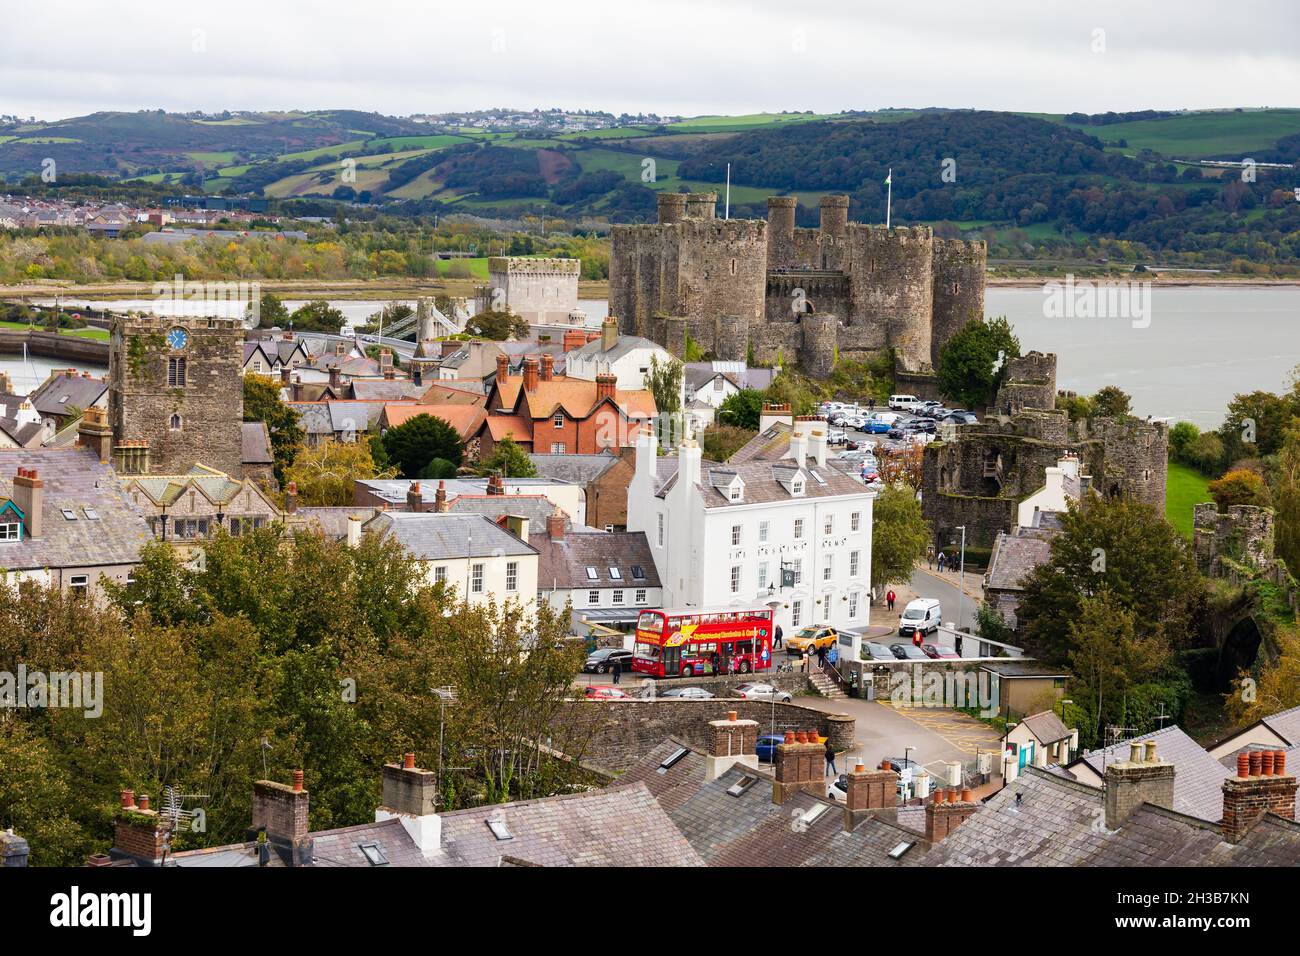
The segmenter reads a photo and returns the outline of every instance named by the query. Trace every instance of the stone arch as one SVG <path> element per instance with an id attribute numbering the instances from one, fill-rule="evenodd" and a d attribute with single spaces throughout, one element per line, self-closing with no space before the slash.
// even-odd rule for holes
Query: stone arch
<path id="1" fill-rule="evenodd" d="M 1263 637 L 1258 625 L 1252 616 L 1246 616 L 1237 621 L 1229 630 L 1221 645 L 1217 675 L 1220 687 L 1227 689 L 1241 671 L 1252 668 L 1258 656 Z"/>

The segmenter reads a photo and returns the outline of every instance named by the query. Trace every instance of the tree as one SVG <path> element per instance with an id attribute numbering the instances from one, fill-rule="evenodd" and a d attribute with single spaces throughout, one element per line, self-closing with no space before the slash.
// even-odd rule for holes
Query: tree
<path id="1" fill-rule="evenodd" d="M 1220 478 L 1209 483 L 1208 491 L 1222 512 L 1235 505 L 1252 505 L 1266 507 L 1272 505 L 1268 489 L 1262 476 L 1256 472 L 1243 468 L 1237 468 L 1229 471 Z"/>
<path id="2" fill-rule="evenodd" d="M 507 478 L 520 478 L 537 477 L 536 467 L 528 455 L 511 437 L 506 436 L 497 443 L 491 454 L 479 461 L 478 473 L 483 476 L 499 473 Z"/>
<path id="3" fill-rule="evenodd" d="M 1272 477 L 1272 496 L 1276 510 L 1275 523 L 1275 552 L 1295 574 L 1300 568 L 1300 425 L 1293 424 L 1287 431 Z"/>
<path id="4" fill-rule="evenodd" d="M 740 448 L 755 437 L 755 431 L 734 426 L 713 424 L 698 435 L 703 457 L 713 461 L 725 462 Z"/>
<path id="5" fill-rule="evenodd" d="M 653 395 L 658 412 L 667 416 L 681 411 L 684 371 L 684 363 L 672 357 L 661 363 L 656 355 L 652 355 L 645 377 L 645 386 Z"/>
<path id="6" fill-rule="evenodd" d="M 924 476 L 924 447 L 919 444 L 910 444 L 900 450 L 888 451 L 882 449 L 879 459 L 879 475 L 882 481 L 889 485 L 900 485 L 911 489 L 913 493 L 920 491 Z"/>
<path id="7" fill-rule="evenodd" d="M 1230 464 L 1243 458 L 1272 455 L 1280 448 L 1285 430 L 1296 413 L 1297 393 L 1283 397 L 1264 391 L 1257 391 L 1246 394 L 1237 394 L 1228 407 L 1224 422 L 1218 431 L 1225 450 L 1225 463 Z"/>
<path id="8" fill-rule="evenodd" d="M 497 341 L 505 341 L 511 339 L 523 339 L 529 337 L 530 329 L 528 322 L 523 318 L 508 311 L 488 310 L 473 316 L 466 325 L 465 331 L 472 336 Z"/>
<path id="9" fill-rule="evenodd" d="M 765 401 L 764 392 L 754 389 L 745 388 L 727 397 L 718 410 L 717 417 L 718 423 L 757 432 L 760 424 L 762 407 Z"/>
<path id="10" fill-rule="evenodd" d="M 1200 431 L 1195 424 L 1185 421 L 1179 421 L 1170 429 L 1169 438 L 1170 459 L 1188 464 L 1188 454 L 1192 445 L 1200 435 Z"/>
<path id="11" fill-rule="evenodd" d="M 257 306 L 258 328 L 285 327 L 289 318 L 288 311 L 279 298 L 272 293 L 265 292 Z M 249 307 L 250 319 L 253 309 L 252 303 Z"/>
<path id="12" fill-rule="evenodd" d="M 871 570 L 871 586 L 879 592 L 890 584 L 907 581 L 912 575 L 915 563 L 925 555 L 931 536 L 929 523 L 923 517 L 920 504 L 914 492 L 906 487 L 887 485 L 876 498 L 873 508 Z"/>
<path id="13" fill-rule="evenodd" d="M 393 478 L 397 470 L 377 468 L 370 453 L 370 445 L 368 441 L 342 442 L 328 440 L 315 447 L 302 449 L 286 473 L 287 480 L 296 484 L 299 504 L 306 506 L 346 506 L 353 502 L 355 481 L 378 478 Z"/>
<path id="14" fill-rule="evenodd" d="M 983 408 L 993 401 L 996 392 L 1004 377 L 1007 361 L 1020 356 L 1020 343 L 1006 317 L 992 319 L 973 319 L 952 336 L 939 352 L 937 367 L 938 386 L 942 394 L 966 408 Z"/>
<path id="15" fill-rule="evenodd" d="M 1097 417 L 1121 418 L 1130 414 L 1131 404 L 1131 397 L 1117 386 L 1109 385 L 1098 390 L 1092 397 L 1092 414 Z"/>
<path id="16" fill-rule="evenodd" d="M 267 377 L 249 374 L 243 378 L 244 421 L 260 421 L 266 424 L 274 460 L 274 471 L 276 479 L 283 485 L 286 473 L 301 448 L 305 434 L 299 422 L 298 413 L 281 399 L 279 384 Z"/>
<path id="17" fill-rule="evenodd" d="M 346 322 L 343 312 L 329 305 L 326 300 L 313 300 L 296 309 L 289 318 L 295 330 L 325 332 L 337 334 Z"/>
<path id="18" fill-rule="evenodd" d="M 396 466 L 403 477 L 418 478 L 427 466 L 436 458 L 443 459 L 458 467 L 463 457 L 463 444 L 457 431 L 445 420 L 422 412 L 383 434 L 383 442 L 389 461 Z"/>

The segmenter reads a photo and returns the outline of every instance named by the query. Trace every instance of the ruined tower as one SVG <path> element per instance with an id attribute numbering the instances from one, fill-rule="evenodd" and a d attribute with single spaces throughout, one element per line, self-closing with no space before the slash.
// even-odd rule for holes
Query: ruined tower
<path id="1" fill-rule="evenodd" d="M 971 320 L 984 317 L 985 281 L 987 265 L 987 244 L 981 240 L 970 241 L 935 238 L 933 254 L 933 287 L 931 349 L 931 363 L 937 366 L 939 350 L 958 331 Z"/>

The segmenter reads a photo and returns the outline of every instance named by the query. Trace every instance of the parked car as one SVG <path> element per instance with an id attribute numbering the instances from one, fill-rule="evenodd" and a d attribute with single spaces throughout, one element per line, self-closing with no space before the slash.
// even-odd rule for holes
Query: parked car
<path id="1" fill-rule="evenodd" d="M 761 762 L 774 762 L 776 746 L 784 742 L 784 736 L 780 734 L 768 734 L 757 737 L 756 754 Z"/>
<path id="2" fill-rule="evenodd" d="M 611 669 L 615 661 L 619 662 L 621 671 L 626 672 L 630 671 L 634 652 L 626 650 L 611 648 L 600 648 L 590 654 L 587 658 L 582 668 L 585 673 L 605 673 Z"/>
<path id="3" fill-rule="evenodd" d="M 966 424 L 976 424 L 979 420 L 977 416 L 969 412 L 950 412 L 941 419 L 942 423 L 959 425 Z"/>
<path id="4" fill-rule="evenodd" d="M 914 408 L 918 401 L 916 396 L 908 394 L 896 394 L 889 396 L 888 404 L 890 408 L 902 411 L 910 411 Z"/>
<path id="5" fill-rule="evenodd" d="M 590 700 L 633 700 L 632 695 L 616 687 L 599 685 L 585 687 L 585 699 Z"/>
<path id="6" fill-rule="evenodd" d="M 732 690 L 735 695 L 746 699 L 757 700 L 773 700 L 778 702 L 789 703 L 792 698 L 788 692 L 782 691 L 770 684 L 762 683 L 752 683 L 748 682 L 739 685 Z"/>
<path id="7" fill-rule="evenodd" d="M 932 659 L 960 659 L 960 657 L 953 648 L 932 644 L 922 644 L 921 649 L 926 656 Z"/>
<path id="8" fill-rule="evenodd" d="M 938 600 L 919 598 L 908 603 L 899 619 L 899 636 L 910 637 L 919 630 L 923 635 L 937 631 L 941 618 L 941 605 Z"/>
<path id="9" fill-rule="evenodd" d="M 841 428 L 833 428 L 828 429 L 827 440 L 829 444 L 840 444 L 845 442 L 847 437 L 845 431 Z"/>
<path id="10" fill-rule="evenodd" d="M 787 654 L 802 654 L 805 650 L 813 652 L 822 647 L 828 648 L 835 644 L 838 638 L 838 634 L 835 628 L 824 625 L 817 626 L 811 625 L 803 628 L 794 635 L 785 639 Z"/>
<path id="11" fill-rule="evenodd" d="M 888 433 L 891 427 L 891 423 L 880 419 L 868 419 L 860 430 L 870 434 L 883 434 Z"/>
<path id="12" fill-rule="evenodd" d="M 874 661 L 892 661 L 896 659 L 894 655 L 887 646 L 876 642 L 865 642 L 862 644 L 863 652 L 867 659 Z"/>
<path id="13" fill-rule="evenodd" d="M 702 700 L 714 699 L 714 694 L 698 687 L 674 687 L 662 692 L 659 696 L 663 698 Z"/>
<path id="14" fill-rule="evenodd" d="M 890 649 L 896 659 L 901 660 L 917 660 L 924 661 L 929 659 L 925 653 L 918 647 L 911 644 L 894 643 L 890 645 Z"/>

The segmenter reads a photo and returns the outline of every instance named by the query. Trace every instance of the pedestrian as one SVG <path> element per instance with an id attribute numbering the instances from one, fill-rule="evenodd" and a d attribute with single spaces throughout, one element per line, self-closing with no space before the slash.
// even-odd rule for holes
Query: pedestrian
<path id="1" fill-rule="evenodd" d="M 620 683 L 621 671 L 621 662 L 617 659 L 615 659 L 612 664 L 611 670 L 612 678 L 612 683 L 616 684 Z"/>
<path id="2" fill-rule="evenodd" d="M 805 649 L 802 654 L 801 661 L 801 668 L 803 673 L 805 674 L 809 673 L 809 661 L 810 659 L 808 651 Z"/>
<path id="3" fill-rule="evenodd" d="M 773 648 L 781 648 L 783 645 L 783 632 L 782 627 L 778 624 L 775 629 L 775 638 Z"/>
<path id="4" fill-rule="evenodd" d="M 838 771 L 835 760 L 836 752 L 828 736 L 825 746 L 825 761 L 827 770 L 831 776 L 838 776 Z"/>
<path id="5" fill-rule="evenodd" d="M 886 598 L 887 604 L 887 610 L 893 611 L 895 607 L 896 595 L 892 589 L 887 592 Z"/>
<path id="6" fill-rule="evenodd" d="M 827 661 L 833 666 L 837 665 L 839 658 L 839 653 L 836 646 L 832 645 L 827 653 Z"/>
<path id="7" fill-rule="evenodd" d="M 945 554 L 940 550 L 937 557 L 937 562 L 938 570 L 941 574 L 945 569 Z"/>
<path id="8" fill-rule="evenodd" d="M 933 545 L 927 545 L 927 558 L 929 569 L 934 569 L 935 550 Z"/>
<path id="9" fill-rule="evenodd" d="M 816 651 L 819 667 L 824 671 L 826 667 L 826 654 L 827 650 L 824 645 L 819 645 Z"/>

